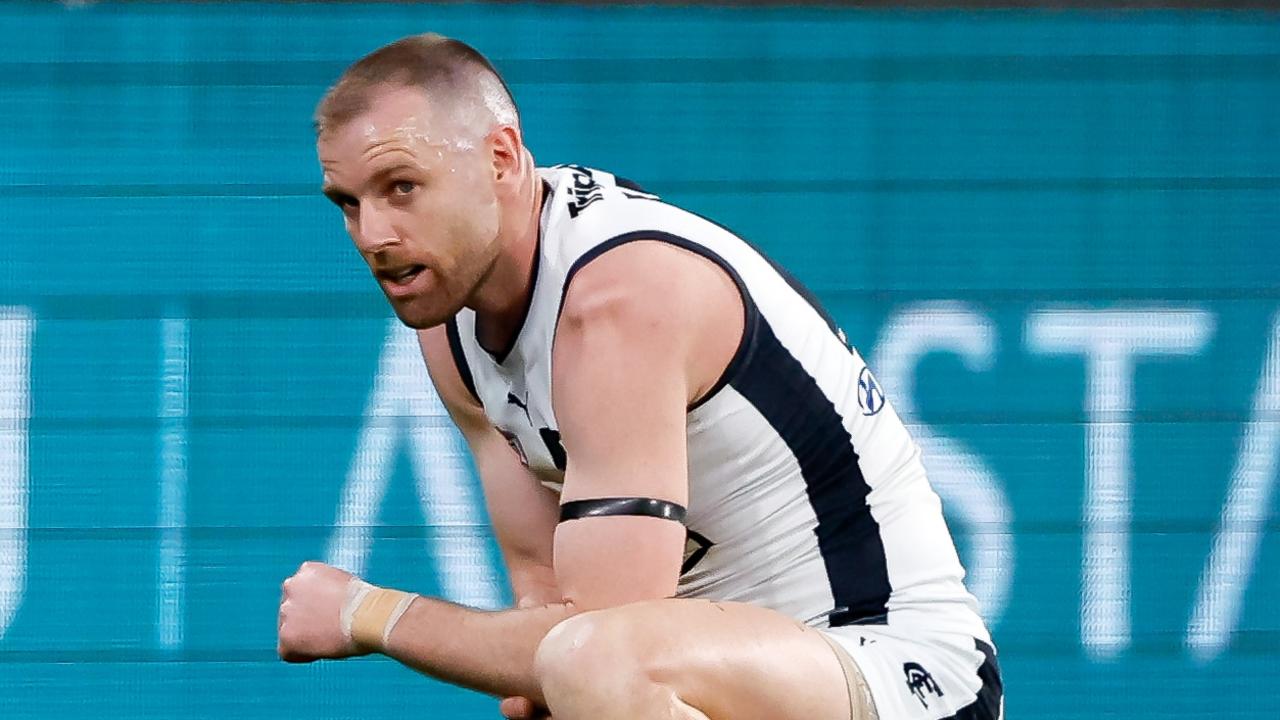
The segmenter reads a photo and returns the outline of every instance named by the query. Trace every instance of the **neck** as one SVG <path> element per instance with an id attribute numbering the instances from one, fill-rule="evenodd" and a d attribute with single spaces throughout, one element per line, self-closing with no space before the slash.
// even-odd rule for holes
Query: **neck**
<path id="1" fill-rule="evenodd" d="M 505 232 L 498 238 L 500 250 L 484 279 L 466 304 L 476 312 L 477 339 L 483 347 L 497 353 L 510 346 L 525 318 L 533 281 L 544 188 L 530 161 L 529 171 L 520 191 L 521 202 L 513 203 L 509 222 L 503 222 L 504 228 L 511 228 L 510 234 Z"/>

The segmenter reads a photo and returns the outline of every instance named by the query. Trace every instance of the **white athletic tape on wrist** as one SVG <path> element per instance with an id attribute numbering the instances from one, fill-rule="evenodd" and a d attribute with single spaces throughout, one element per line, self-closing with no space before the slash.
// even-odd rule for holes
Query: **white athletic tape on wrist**
<path id="1" fill-rule="evenodd" d="M 419 596 L 416 594 L 397 591 L 385 591 L 391 593 L 398 593 L 400 596 L 392 610 L 384 625 L 381 641 L 385 649 L 392 631 L 412 604 Z"/>
<path id="2" fill-rule="evenodd" d="M 376 586 L 354 577 L 349 580 L 347 588 L 346 599 L 341 610 L 341 627 L 346 640 L 352 640 L 352 624 L 355 610 Z"/>
<path id="3" fill-rule="evenodd" d="M 380 650 L 384 649 L 395 626 L 418 595 L 379 587 L 353 577 L 347 588 L 347 598 L 341 612 L 341 624 L 344 635 L 358 646 L 370 650 Z"/>

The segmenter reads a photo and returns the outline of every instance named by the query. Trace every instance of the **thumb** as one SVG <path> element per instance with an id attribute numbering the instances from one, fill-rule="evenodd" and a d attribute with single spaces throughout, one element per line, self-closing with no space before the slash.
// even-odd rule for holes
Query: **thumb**
<path id="1" fill-rule="evenodd" d="M 500 704 L 500 711 L 503 716 L 509 720 L 535 720 L 540 714 L 532 701 L 523 697 L 515 696 L 504 698 Z"/>

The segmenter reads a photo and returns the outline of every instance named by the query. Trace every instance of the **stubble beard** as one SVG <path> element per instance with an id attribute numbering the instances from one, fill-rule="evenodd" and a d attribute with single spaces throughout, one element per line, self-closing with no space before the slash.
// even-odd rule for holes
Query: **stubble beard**
<path id="1" fill-rule="evenodd" d="M 468 267 L 457 269 L 447 277 L 433 267 L 423 271 L 432 273 L 433 288 L 430 293 L 399 303 L 391 301 L 393 310 L 402 323 L 409 327 L 421 330 L 441 325 L 451 319 L 472 300 L 479 289 L 492 274 L 498 255 L 496 238 L 487 258 L 472 258 Z"/>

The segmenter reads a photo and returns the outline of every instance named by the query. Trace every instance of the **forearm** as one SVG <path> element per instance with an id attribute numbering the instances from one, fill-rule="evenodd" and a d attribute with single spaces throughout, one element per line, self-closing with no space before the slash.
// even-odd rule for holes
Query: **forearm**
<path id="1" fill-rule="evenodd" d="M 549 566 L 531 563 L 508 562 L 508 575 L 516 608 L 530 608 L 550 604 L 562 603 L 564 598 L 558 587 L 553 570 Z"/>
<path id="2" fill-rule="evenodd" d="M 523 696 L 539 704 L 543 703 L 542 692 L 534 674 L 534 655 L 539 644 L 552 627 L 575 612 L 569 605 L 557 604 L 494 612 L 476 610 L 433 598 L 421 597 L 414 601 L 396 625 L 381 652 L 418 671 L 447 682 L 498 696 Z"/>

